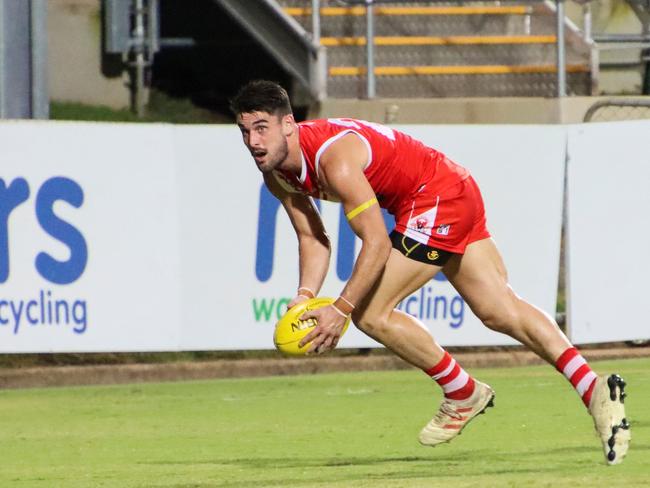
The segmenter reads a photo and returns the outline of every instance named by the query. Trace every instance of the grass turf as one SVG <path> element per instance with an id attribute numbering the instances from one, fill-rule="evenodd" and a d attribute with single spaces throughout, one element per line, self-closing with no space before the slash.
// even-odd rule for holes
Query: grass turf
<path id="1" fill-rule="evenodd" d="M 453 443 L 433 448 L 419 447 L 416 434 L 434 413 L 441 396 L 434 384 L 416 371 L 358 373 L 121 386 L 1 391 L 0 396 L 0 486 L 23 487 L 273 487 L 332 486 L 340 487 L 509 486 L 563 487 L 648 486 L 650 474 L 646 461 L 650 452 L 650 359 L 592 363 L 597 372 L 619 371 L 628 381 L 628 416 L 632 423 L 633 440 L 631 450 L 622 466 L 605 467 L 601 449 L 586 411 L 566 381 L 549 367 L 537 367 L 471 370 L 497 390 L 496 407 L 474 421 Z"/>

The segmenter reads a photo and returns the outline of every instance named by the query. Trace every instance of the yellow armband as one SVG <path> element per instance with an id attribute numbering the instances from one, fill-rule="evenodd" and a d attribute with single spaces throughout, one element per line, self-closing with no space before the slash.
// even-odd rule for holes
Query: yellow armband
<path id="1" fill-rule="evenodd" d="M 373 198 L 360 205 L 346 214 L 346 219 L 351 220 L 358 215 L 372 206 L 378 203 L 377 197 L 373 197 Z"/>

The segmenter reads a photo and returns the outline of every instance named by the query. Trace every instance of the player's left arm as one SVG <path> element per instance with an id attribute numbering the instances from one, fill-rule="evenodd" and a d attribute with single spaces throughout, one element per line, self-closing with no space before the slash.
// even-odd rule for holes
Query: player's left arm
<path id="1" fill-rule="evenodd" d="M 320 160 L 319 177 L 327 191 L 337 195 L 340 199 L 352 230 L 363 241 L 350 278 L 335 305 L 309 312 L 318 322 L 317 327 L 302 340 L 303 345 L 313 339 L 310 351 L 324 352 L 335 347 L 341 334 L 346 315 L 352 311 L 352 307 L 359 304 L 379 278 L 384 268 L 392 247 L 375 194 L 363 171 L 368 158 L 368 152 L 365 145 L 356 134 L 348 134 L 331 145 L 322 155 Z"/>

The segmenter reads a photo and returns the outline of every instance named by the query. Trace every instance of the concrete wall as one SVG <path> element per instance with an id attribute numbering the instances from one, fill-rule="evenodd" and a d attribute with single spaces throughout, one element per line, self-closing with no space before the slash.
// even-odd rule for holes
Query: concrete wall
<path id="1" fill-rule="evenodd" d="M 416 124 L 424 123 L 431 124 L 546 124 L 582 122 L 586 111 L 596 102 L 611 97 L 568 97 L 563 99 L 529 98 L 458 98 L 436 99 L 391 99 L 373 100 L 333 99 L 325 101 L 310 111 L 307 118 L 350 117 L 383 123 Z M 622 100 L 627 97 L 617 97 Z"/>
<path id="2" fill-rule="evenodd" d="M 127 108 L 130 104 L 130 95 L 126 74 L 117 70 L 110 76 L 103 75 L 101 46 L 102 38 L 101 8 L 100 0 L 56 0 L 47 2 L 48 10 L 49 87 L 51 101 L 65 101 L 108 106 L 115 108 Z"/>

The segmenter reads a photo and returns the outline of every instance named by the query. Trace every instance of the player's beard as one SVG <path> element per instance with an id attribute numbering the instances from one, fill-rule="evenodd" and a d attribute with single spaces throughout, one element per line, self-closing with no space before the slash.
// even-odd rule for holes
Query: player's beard
<path id="1" fill-rule="evenodd" d="M 279 166 L 287 159 L 289 150 L 288 149 L 288 144 L 286 138 L 283 138 L 277 150 L 272 152 L 267 152 L 267 161 L 262 164 L 258 166 L 261 172 L 268 173 L 274 170 Z"/>

